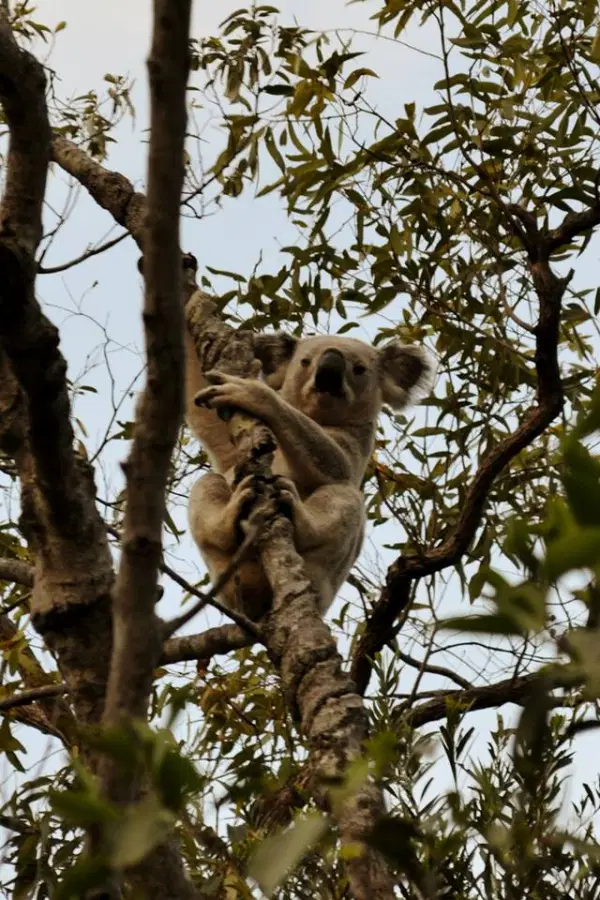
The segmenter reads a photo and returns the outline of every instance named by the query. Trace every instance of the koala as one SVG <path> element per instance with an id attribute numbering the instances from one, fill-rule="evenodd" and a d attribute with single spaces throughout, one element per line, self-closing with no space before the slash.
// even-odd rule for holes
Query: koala
<path id="1" fill-rule="evenodd" d="M 214 469 L 193 486 L 189 507 L 190 527 L 213 581 L 225 570 L 241 540 L 240 524 L 257 498 L 257 487 L 252 476 L 235 483 L 236 452 L 227 427 L 214 410 L 235 407 L 263 421 L 273 431 L 277 444 L 272 470 L 282 507 L 292 521 L 296 548 L 319 598 L 319 613 L 325 614 L 359 554 L 363 540 L 366 518 L 361 485 L 374 444 L 378 415 L 384 403 L 398 411 L 429 391 L 434 377 L 434 362 L 425 350 L 394 341 L 379 349 L 359 340 L 341 336 L 313 336 L 297 340 L 283 335 L 258 335 L 255 350 L 262 363 L 263 378 L 247 379 L 212 371 L 202 375 L 189 337 L 187 347 L 187 422 L 206 449 Z M 256 620 L 268 610 L 272 593 L 257 557 L 244 563 L 222 592 L 222 602 Z"/>

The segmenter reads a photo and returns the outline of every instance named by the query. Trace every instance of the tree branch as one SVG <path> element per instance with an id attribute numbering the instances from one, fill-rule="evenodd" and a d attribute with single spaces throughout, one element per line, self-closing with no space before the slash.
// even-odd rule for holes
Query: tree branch
<path id="1" fill-rule="evenodd" d="M 143 194 L 136 192 L 130 181 L 121 174 L 105 169 L 74 143 L 61 135 L 54 135 L 51 145 L 52 160 L 84 186 L 98 205 L 109 212 L 116 222 L 126 228 L 143 252 L 144 224 L 146 209 L 146 198 Z"/>
<path id="2" fill-rule="evenodd" d="M 314 588 L 306 577 L 302 559 L 295 550 L 291 522 L 277 513 L 273 498 L 266 495 L 266 503 L 260 507 L 264 517 L 264 528 L 258 539 L 260 559 L 273 593 L 272 607 L 263 629 L 269 654 L 277 662 L 286 701 L 293 714 L 299 718 L 310 747 L 312 775 L 310 789 L 318 804 L 329 812 L 330 804 L 327 782 L 343 779 L 350 764 L 361 756 L 368 733 L 368 717 L 353 684 L 343 670 L 342 662 L 329 629 L 317 611 L 318 603 Z M 351 853 L 345 862 L 350 887 L 354 900 L 390 900 L 394 895 L 393 880 L 382 857 L 363 841 L 384 811 L 383 796 L 378 786 L 367 780 L 341 806 L 334 809 L 342 845 L 360 847 L 360 854 Z M 216 366 L 222 371 L 247 377 L 255 371 L 256 364 L 252 334 L 243 330 L 235 332 L 221 321 L 213 304 L 199 291 L 193 294 L 186 307 L 187 322 L 199 361 L 205 371 Z M 238 475 L 255 474 L 264 476 L 267 485 L 275 442 L 270 430 L 250 417 L 235 412 L 229 424 L 241 463 Z"/>
<path id="3" fill-rule="evenodd" d="M 550 230 L 545 239 L 548 255 L 555 253 L 572 242 L 574 238 L 592 229 L 600 224 L 600 202 L 596 202 L 593 206 L 578 213 L 570 213 L 566 215 L 562 222 L 557 228 Z"/>
<path id="4" fill-rule="evenodd" d="M 166 641 L 163 647 L 163 651 L 160 661 L 162 665 L 172 664 L 190 660 L 208 660 L 214 656 L 227 653 L 253 644 L 255 639 L 237 625 L 226 624 L 218 627 L 211 628 L 202 633 L 172 638 Z"/>
<path id="5" fill-rule="evenodd" d="M 87 690 L 75 690 L 77 712 L 83 722 L 99 721 L 107 671 L 107 649 L 110 645 L 110 614 L 108 598 L 113 579 L 112 564 L 104 528 L 95 506 L 95 492 L 91 470 L 74 454 L 65 362 L 58 348 L 58 332 L 42 313 L 34 296 L 35 254 L 42 231 L 42 209 L 50 151 L 51 134 L 45 104 L 45 79 L 43 69 L 31 54 L 19 48 L 10 29 L 5 9 L 0 11 L 0 98 L 8 124 L 10 136 L 4 195 L 0 207 L 0 377 L 0 404 L 3 414 L 0 438 L 4 450 L 15 457 L 21 483 L 22 510 L 21 523 L 35 558 L 35 577 L 31 605 L 32 621 L 56 656 L 69 690 L 87 686 Z"/>
<path id="6" fill-rule="evenodd" d="M 145 296 L 143 313 L 147 364 L 147 382 L 136 413 L 135 432 L 129 457 L 123 468 L 126 476 L 126 501 L 120 564 L 115 586 L 113 604 L 113 648 L 103 721 L 109 725 L 128 725 L 135 719 L 145 720 L 154 671 L 162 650 L 162 626 L 154 611 L 157 594 L 157 579 L 162 553 L 162 532 L 166 506 L 166 491 L 171 459 L 183 412 L 183 344 L 182 271 L 179 244 L 180 200 L 184 175 L 184 145 L 186 129 L 186 91 L 189 68 L 189 36 L 191 0 L 154 0 L 152 45 L 148 61 L 151 104 L 150 143 L 148 165 L 148 195 L 143 226 Z M 185 875 L 182 860 L 170 840 L 155 848 L 132 874 L 134 888 L 151 897 L 174 896 L 185 899 L 195 897 L 195 890 Z M 139 798 L 142 772 L 133 773 L 108 756 L 101 764 L 102 789 L 110 800 L 123 805 Z M 129 198 L 123 224 L 130 213 L 133 196 Z M 102 840 L 96 848 L 102 853 Z"/>
<path id="7" fill-rule="evenodd" d="M 520 426 L 487 454 L 482 461 L 467 491 L 456 527 L 440 546 L 432 548 L 422 553 L 399 558 L 388 569 L 385 586 L 368 620 L 365 631 L 357 644 L 352 665 L 352 674 L 362 694 L 367 688 L 374 658 L 394 636 L 394 624 L 401 613 L 406 613 L 414 583 L 457 563 L 468 549 L 480 524 L 489 491 L 497 477 L 521 451 L 543 433 L 559 414 L 563 405 L 563 394 L 558 363 L 558 349 L 561 302 L 568 280 L 557 278 L 548 262 L 549 248 L 537 242 L 535 255 L 531 249 L 529 268 L 539 301 L 539 315 L 535 330 L 536 347 L 537 401 L 526 413 Z"/>
<path id="8" fill-rule="evenodd" d="M 34 570 L 31 564 L 22 560 L 4 557 L 0 559 L 0 580 L 20 584 L 27 587 L 33 587 L 34 579 Z"/>

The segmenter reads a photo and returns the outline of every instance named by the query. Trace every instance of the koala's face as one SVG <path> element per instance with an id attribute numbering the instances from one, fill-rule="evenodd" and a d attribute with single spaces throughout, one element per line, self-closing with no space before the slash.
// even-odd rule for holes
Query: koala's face
<path id="1" fill-rule="evenodd" d="M 381 405 L 380 375 L 379 355 L 376 349 L 357 339 L 339 337 L 317 336 L 299 341 L 286 371 L 281 391 L 284 398 L 311 418 L 321 424 L 332 426 L 346 424 L 351 420 L 358 421 L 362 418 L 371 418 Z"/>

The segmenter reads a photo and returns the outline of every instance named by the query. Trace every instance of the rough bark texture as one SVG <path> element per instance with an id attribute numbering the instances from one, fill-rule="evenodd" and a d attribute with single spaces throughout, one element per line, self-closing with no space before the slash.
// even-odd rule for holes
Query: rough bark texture
<path id="1" fill-rule="evenodd" d="M 178 434 L 183 411 L 183 329 L 181 257 L 179 246 L 180 200 L 184 174 L 184 146 L 186 127 L 186 91 L 189 68 L 189 35 L 191 0 L 155 0 L 152 47 L 148 61 L 151 101 L 151 133 L 148 166 L 148 192 L 143 233 L 145 296 L 143 313 L 147 366 L 146 386 L 138 406 L 132 448 L 124 469 L 126 476 L 126 501 L 120 563 L 113 599 L 113 647 L 104 718 L 106 725 L 127 725 L 134 719 L 145 721 L 153 674 L 162 650 L 162 627 L 155 613 L 158 574 L 162 553 L 162 532 L 166 506 L 166 490 L 172 452 Z M 181 900 L 197 897 L 197 893 L 185 873 L 182 860 L 173 838 L 154 849 L 139 867 L 129 873 L 134 890 L 155 899 L 175 897 Z M 141 796 L 141 773 L 133 773 L 110 758 L 104 758 L 101 768 L 103 788 L 110 801 L 128 804 Z"/>
<path id="2" fill-rule="evenodd" d="M 361 757 L 368 732 L 367 713 L 352 681 L 342 668 L 342 661 L 329 629 L 317 611 L 317 595 L 305 574 L 302 559 L 295 550 L 291 525 L 283 516 L 271 515 L 259 540 L 261 561 L 273 591 L 273 606 L 266 625 L 266 643 L 270 656 L 277 661 L 288 705 L 299 720 L 311 751 L 311 790 L 319 805 L 330 812 L 326 780 L 340 781 L 350 764 Z M 332 810 L 337 822 L 342 845 L 360 848 L 360 854 L 350 854 L 345 864 L 353 897 L 357 900 L 382 900 L 393 897 L 393 880 L 382 857 L 363 841 L 384 811 L 383 796 L 375 784 L 366 781 L 341 807 Z M 190 299 L 186 307 L 187 323 L 204 371 L 217 366 L 222 371 L 244 376 L 254 375 L 256 364 L 252 334 L 243 330 L 235 332 L 221 321 L 214 304 L 198 291 Z M 269 475 L 275 441 L 268 428 L 247 416 L 235 412 L 230 421 L 231 433 L 243 461 L 239 474 Z"/>
<path id="3" fill-rule="evenodd" d="M 74 454 L 65 362 L 59 350 L 58 330 L 44 317 L 34 295 L 35 254 L 42 231 L 42 209 L 50 150 L 51 136 L 45 104 L 45 80 L 43 69 L 31 55 L 16 45 L 4 11 L 0 11 L 0 99 L 8 122 L 10 137 L 4 196 L 0 208 L 0 374 L 1 440 L 3 449 L 15 457 L 22 488 L 22 525 L 35 561 L 35 580 L 30 606 L 33 622 L 57 657 L 59 668 L 72 695 L 77 716 L 84 723 L 98 722 L 101 715 L 111 639 L 109 596 L 114 576 L 104 527 L 95 505 L 95 489 L 90 468 Z"/>
<path id="4" fill-rule="evenodd" d="M 179 431 L 183 409 L 183 331 L 181 261 L 179 246 L 179 206 L 184 173 L 183 158 L 186 118 L 185 93 L 189 68 L 188 40 L 191 0 L 155 0 L 153 45 L 148 63 L 151 91 L 151 133 L 148 172 L 148 196 L 145 225 L 145 284 L 144 320 L 147 364 L 147 382 L 137 409 L 134 438 L 130 455 L 124 466 L 126 477 L 126 498 L 121 560 L 114 592 L 114 646 L 106 702 L 105 721 L 112 724 L 135 717 L 145 719 L 153 672 L 162 649 L 161 628 L 154 610 L 157 594 L 157 579 L 162 550 L 162 530 L 166 506 L 166 488 L 172 451 Z M 119 785 L 114 771 L 106 773 L 110 782 L 109 795 L 120 801 L 127 800 L 135 789 L 128 778 Z"/>

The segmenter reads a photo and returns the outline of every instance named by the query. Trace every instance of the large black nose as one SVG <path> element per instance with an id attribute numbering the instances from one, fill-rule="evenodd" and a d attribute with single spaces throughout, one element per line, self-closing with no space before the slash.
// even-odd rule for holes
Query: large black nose
<path id="1" fill-rule="evenodd" d="M 315 388 L 317 392 L 330 394 L 337 397 L 343 396 L 343 389 L 345 369 L 345 360 L 343 354 L 337 350 L 332 349 L 324 352 L 319 361 L 315 375 Z"/>

